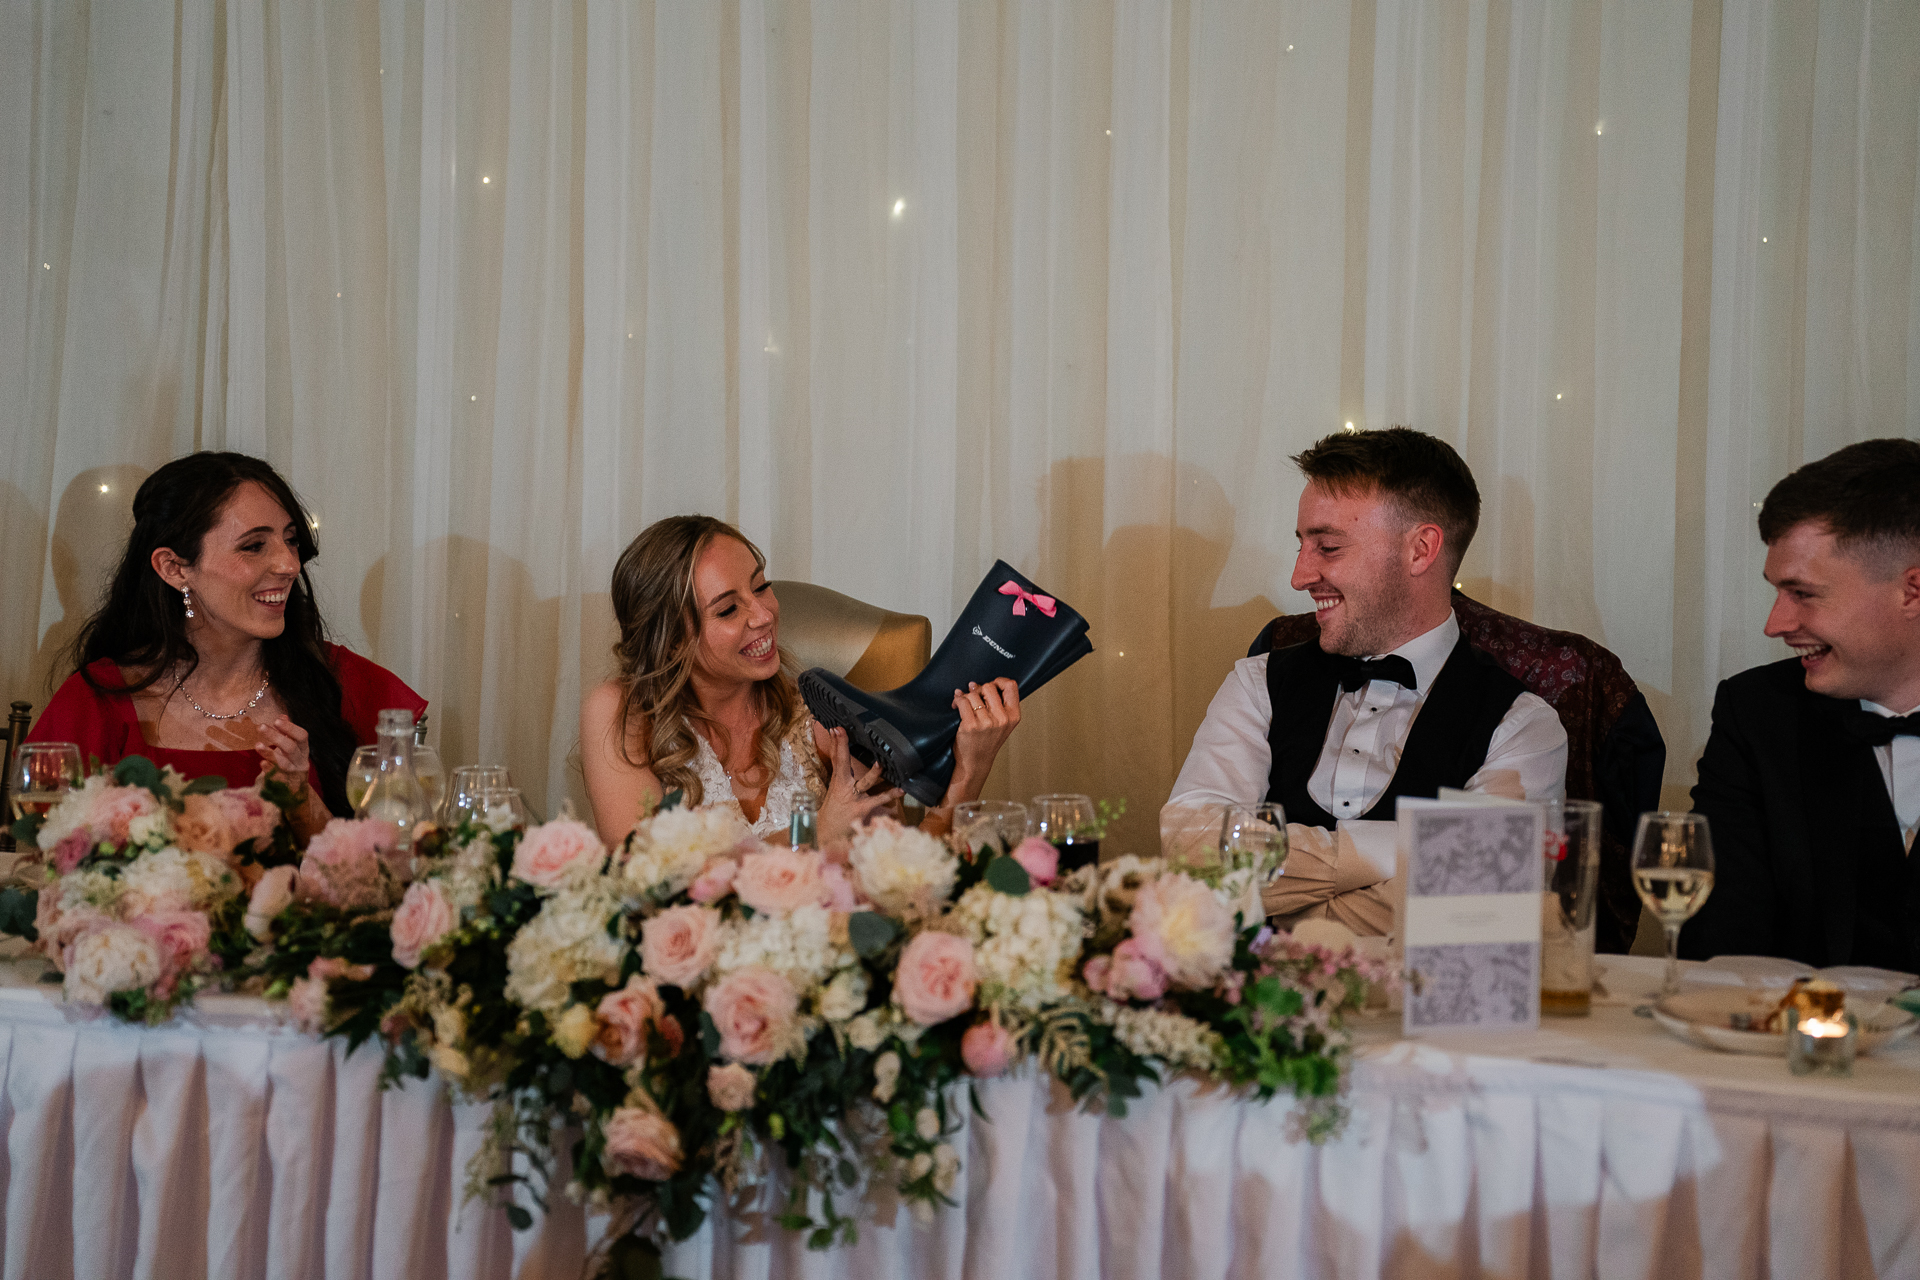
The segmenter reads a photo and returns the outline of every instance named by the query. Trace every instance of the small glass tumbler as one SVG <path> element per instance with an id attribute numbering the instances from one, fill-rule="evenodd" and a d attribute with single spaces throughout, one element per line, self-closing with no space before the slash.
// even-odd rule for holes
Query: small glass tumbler
<path id="1" fill-rule="evenodd" d="M 1788 1032 L 1788 1063 L 1790 1071 L 1797 1076 L 1816 1075 L 1845 1077 L 1851 1075 L 1858 1047 L 1858 1022 L 1851 1012 L 1841 1009 L 1831 1014 L 1796 1011 Z"/>

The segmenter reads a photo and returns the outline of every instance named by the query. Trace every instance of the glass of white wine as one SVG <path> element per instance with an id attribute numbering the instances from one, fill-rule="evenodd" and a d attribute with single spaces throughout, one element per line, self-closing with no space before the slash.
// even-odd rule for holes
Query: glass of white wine
<path id="1" fill-rule="evenodd" d="M 1681 926 L 1706 902 L 1714 883 L 1714 862 L 1707 820 L 1703 815 L 1671 811 L 1644 812 L 1639 819 L 1631 860 L 1632 877 L 1640 899 L 1664 927 L 1667 965 L 1660 995 L 1673 995 L 1679 991 L 1677 944 Z"/>
<path id="2" fill-rule="evenodd" d="M 438 823 L 442 816 L 442 803 L 446 793 L 447 774 L 443 763 L 435 748 L 417 742 L 411 749 L 411 762 L 428 810 L 429 819 Z"/>
<path id="3" fill-rule="evenodd" d="M 1281 870 L 1289 850 L 1284 808 L 1273 803 L 1227 805 L 1223 809 L 1219 846 L 1223 861 L 1229 867 L 1252 867 L 1264 869 L 1263 883 Z"/>
<path id="4" fill-rule="evenodd" d="M 350 807 L 356 812 L 363 807 L 367 794 L 379 774 L 379 749 L 377 745 L 368 744 L 357 747 L 348 766 L 345 783 L 347 799 Z"/>

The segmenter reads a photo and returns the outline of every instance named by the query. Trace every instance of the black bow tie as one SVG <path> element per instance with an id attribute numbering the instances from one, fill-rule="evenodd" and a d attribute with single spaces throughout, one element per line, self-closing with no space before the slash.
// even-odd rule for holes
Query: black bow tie
<path id="1" fill-rule="evenodd" d="M 1417 689 L 1417 678 L 1411 663 L 1404 656 L 1390 655 L 1379 659 L 1366 659 L 1336 656 L 1340 682 L 1344 691 L 1350 692 L 1361 688 L 1374 679 L 1397 683 L 1409 689 Z"/>
<path id="2" fill-rule="evenodd" d="M 1897 736 L 1920 736 L 1920 711 L 1897 717 L 1881 716 L 1856 705 L 1848 710 L 1846 717 L 1846 729 L 1855 739 L 1874 746 L 1888 745 Z"/>

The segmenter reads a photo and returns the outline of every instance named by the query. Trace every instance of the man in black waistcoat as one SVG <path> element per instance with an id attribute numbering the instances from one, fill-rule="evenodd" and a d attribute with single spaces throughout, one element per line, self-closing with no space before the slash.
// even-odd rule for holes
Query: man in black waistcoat
<path id="1" fill-rule="evenodd" d="M 1720 684 L 1693 797 L 1695 809 L 1708 817 L 1717 863 L 1712 895 L 1681 934 L 1682 955 L 1761 954 L 1792 958 L 1812 966 L 1862 964 L 1920 974 L 1920 871 L 1911 855 L 1920 818 L 1920 486 L 1920 441 L 1882 438 L 1856 443 L 1790 474 L 1772 489 L 1759 514 L 1759 533 L 1768 546 L 1764 574 L 1777 593 L 1764 633 L 1784 640 L 1797 656 L 1738 674 Z"/>
<path id="2" fill-rule="evenodd" d="M 1450 445 L 1409 428 L 1328 435 L 1293 460 L 1309 481 L 1299 503 L 1296 536 L 1300 545 L 1291 585 L 1314 599 L 1319 641 L 1240 660 L 1211 704 L 1162 816 L 1163 845 L 1173 852 L 1194 836 L 1206 838 L 1222 804 L 1273 801 L 1285 806 L 1291 850 L 1285 871 L 1267 893 L 1267 909 L 1289 927 L 1306 917 L 1327 916 L 1367 935 L 1390 930 L 1397 798 L 1434 797 L 1443 786 L 1538 800 L 1563 796 L 1568 740 L 1554 710 L 1463 639 L 1449 599 L 1453 580 L 1479 520 L 1480 496 L 1470 471 Z"/>

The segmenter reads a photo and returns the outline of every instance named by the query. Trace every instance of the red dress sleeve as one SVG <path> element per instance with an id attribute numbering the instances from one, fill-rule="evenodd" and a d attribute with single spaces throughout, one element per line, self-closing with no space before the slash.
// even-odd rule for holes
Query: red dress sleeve
<path id="1" fill-rule="evenodd" d="M 78 743 L 84 767 L 90 767 L 94 760 L 111 765 L 129 753 L 129 742 L 138 742 L 137 717 L 132 698 L 100 692 L 89 685 L 81 673 L 75 672 L 61 685 L 26 736 L 26 741 Z M 123 684 L 116 664 L 103 658 L 89 668 L 95 679 L 111 688 Z"/>
<path id="2" fill-rule="evenodd" d="M 342 715 L 353 729 L 358 743 L 363 745 L 376 743 L 378 713 L 385 708 L 407 708 L 416 719 L 427 709 L 428 702 L 387 669 L 341 646 L 328 645 L 328 654 L 342 687 Z"/>

